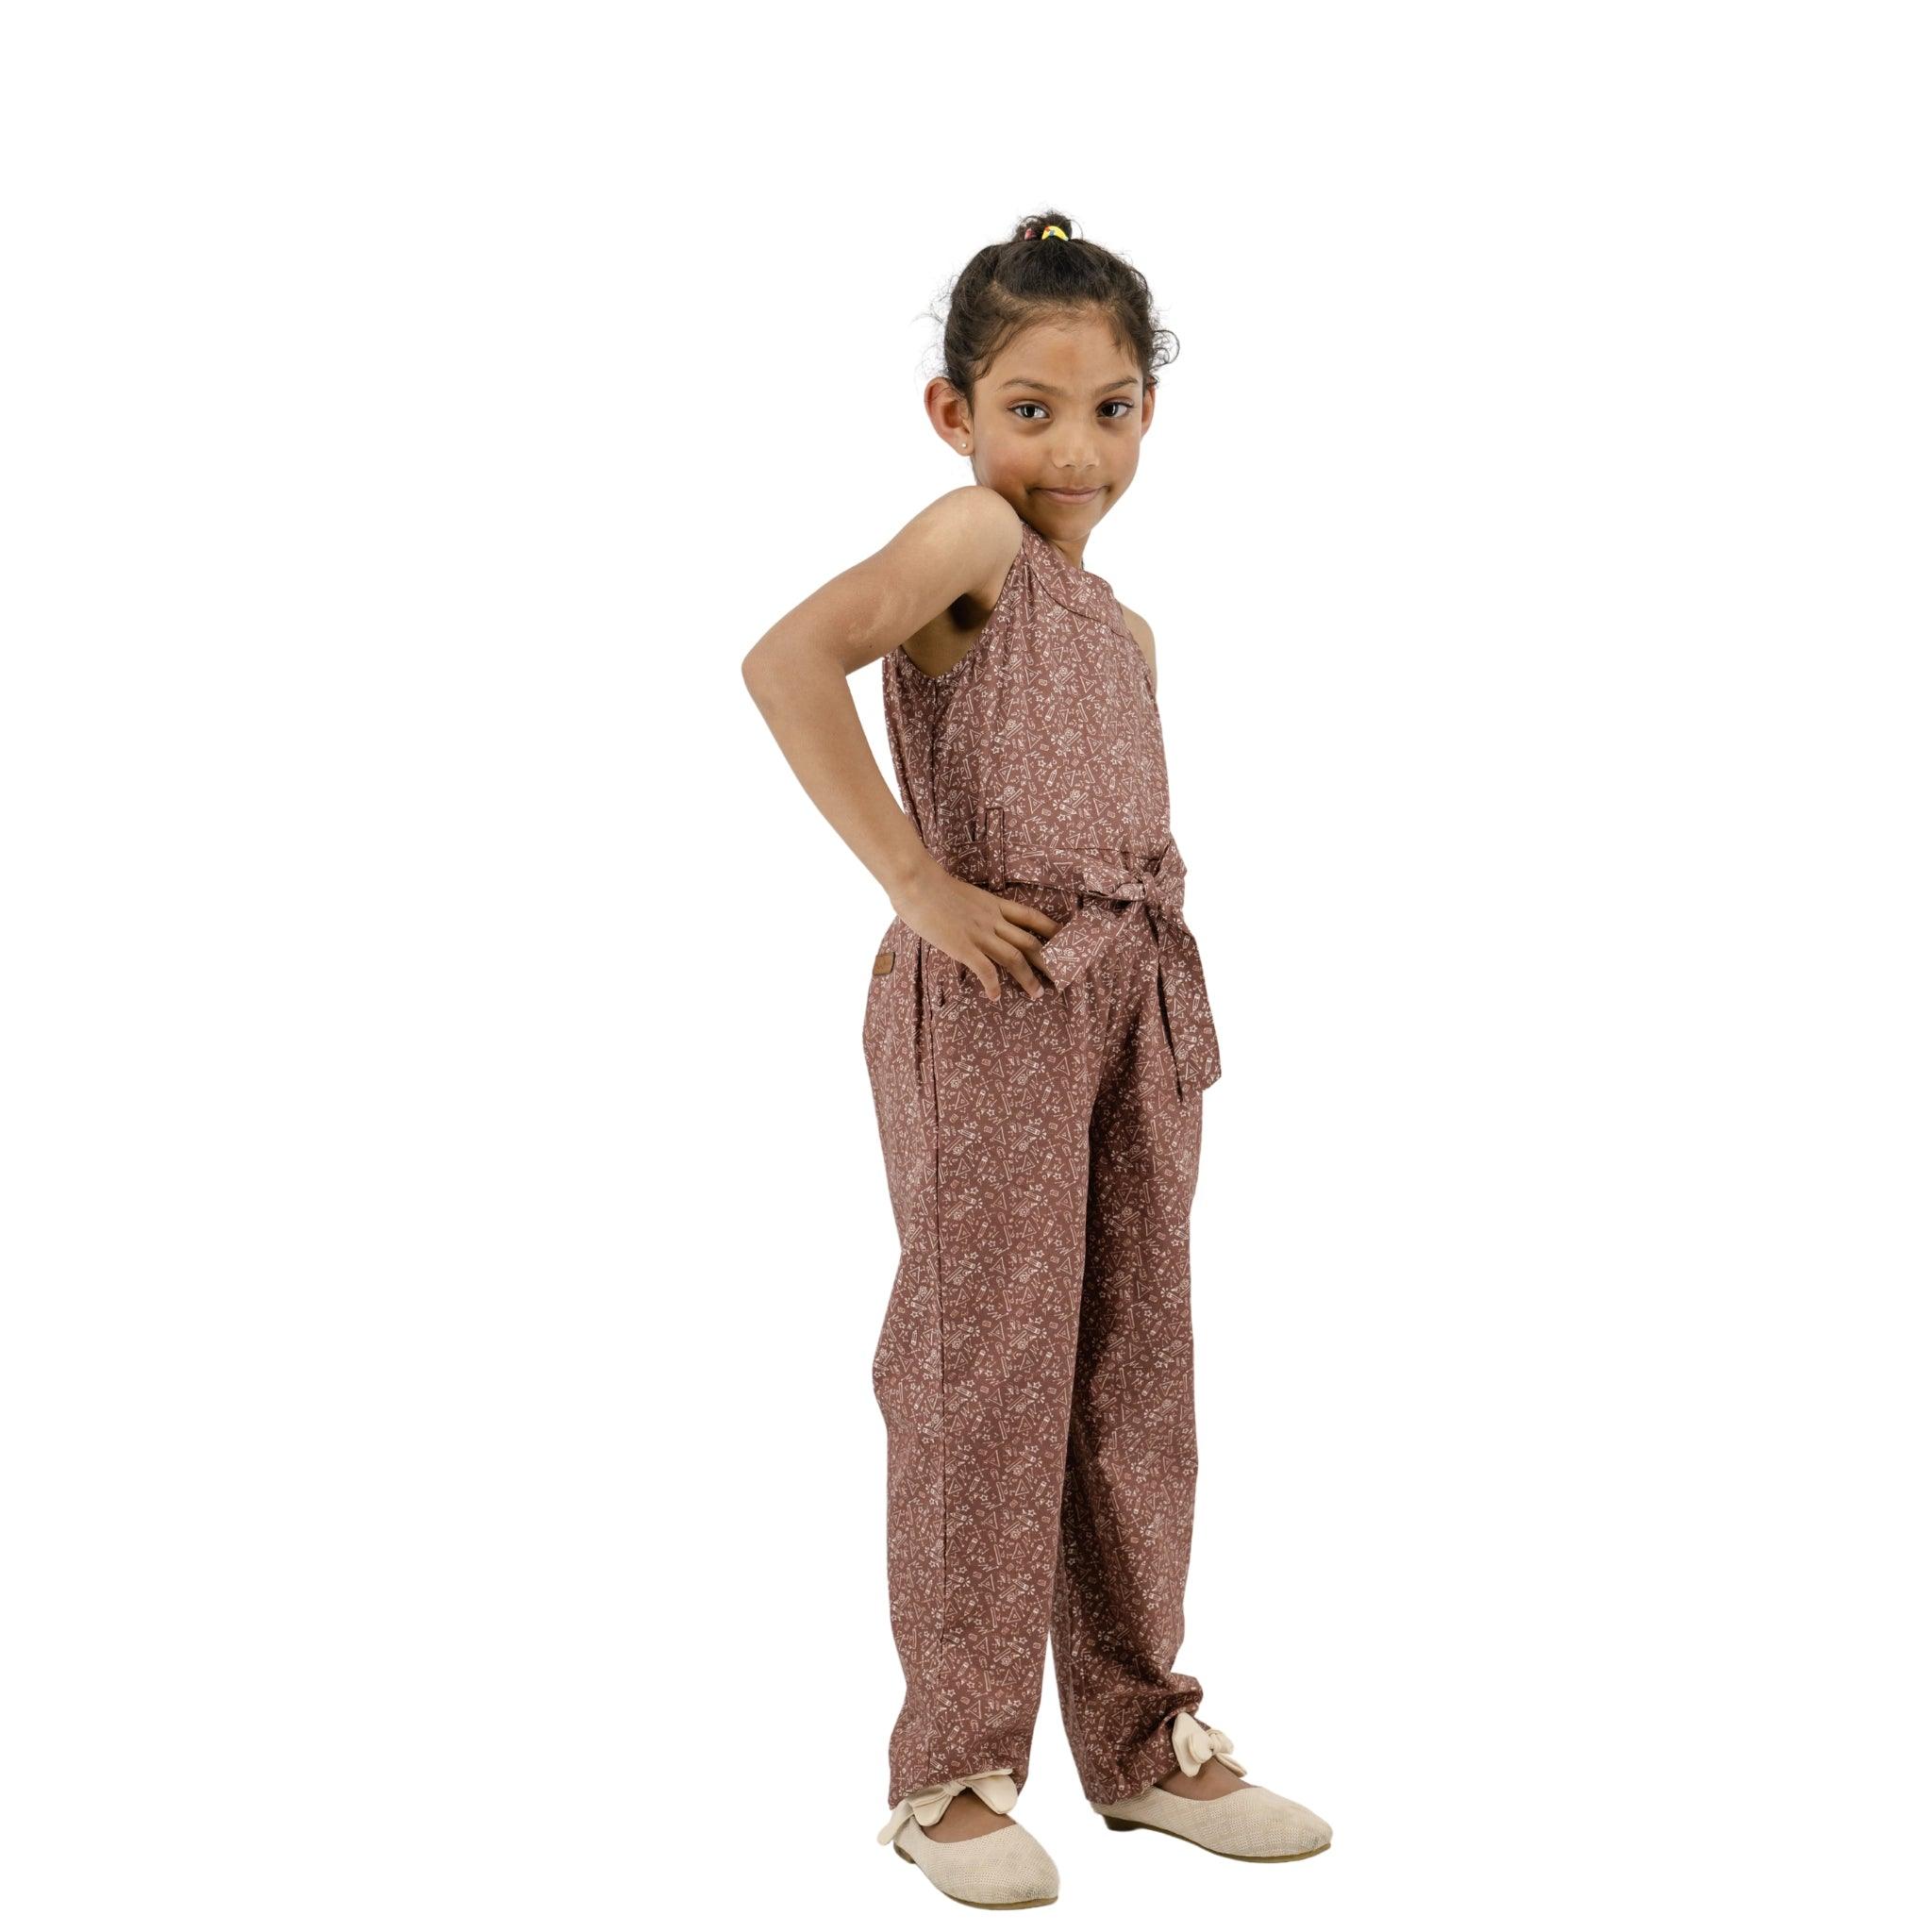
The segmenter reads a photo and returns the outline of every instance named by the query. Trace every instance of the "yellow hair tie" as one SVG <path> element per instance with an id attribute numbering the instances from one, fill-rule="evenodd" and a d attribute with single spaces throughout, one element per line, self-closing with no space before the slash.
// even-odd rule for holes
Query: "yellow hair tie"
<path id="1" fill-rule="evenodd" d="M 1044 229 L 1041 239 L 1055 237 L 1061 239 L 1071 239 L 1062 228 L 1055 225 Z"/>

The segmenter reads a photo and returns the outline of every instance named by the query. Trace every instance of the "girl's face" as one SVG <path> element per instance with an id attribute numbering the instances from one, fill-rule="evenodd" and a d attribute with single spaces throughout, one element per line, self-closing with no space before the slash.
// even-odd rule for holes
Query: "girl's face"
<path id="1" fill-rule="evenodd" d="M 950 385 L 937 380 L 927 401 L 935 425 L 954 449 L 969 446 L 975 482 L 997 491 L 1035 528 L 1077 549 L 1131 482 L 1137 469 L 1141 441 L 1151 422 L 1155 400 L 1133 358 L 1123 349 L 1103 319 L 1088 313 L 1033 325 L 1011 339 L 974 385 L 974 406 L 970 411 Z"/>

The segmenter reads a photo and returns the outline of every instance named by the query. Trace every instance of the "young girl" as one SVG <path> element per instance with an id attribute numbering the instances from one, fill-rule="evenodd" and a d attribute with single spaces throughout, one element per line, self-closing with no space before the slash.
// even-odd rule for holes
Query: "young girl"
<path id="1" fill-rule="evenodd" d="M 827 583 L 763 637 L 743 660 L 747 684 L 804 788 L 886 891 L 895 912 L 872 959 L 862 1038 L 902 1252 L 872 1368 L 888 1436 L 888 1589 L 907 1692 L 890 1739 L 889 1819 L 879 1835 L 949 1896 L 973 1905 L 1045 1905 L 1059 1891 L 1053 1859 L 1010 1811 L 1024 1783 L 1050 1631 L 1061 1711 L 1086 1798 L 1115 1830 L 1149 1827 L 1240 1859 L 1293 1860 L 1327 1848 L 1330 1827 L 1305 1807 L 1243 1780 L 1227 1734 L 1200 1723 L 1201 1683 L 1176 1671 L 1196 1474 L 1188 1245 L 1205 1091 L 1221 1073 L 1197 943 L 1182 917 L 1184 866 L 1172 836 L 1152 632 L 1083 561 L 1089 537 L 1131 484 L 1155 408 L 1156 337 L 1145 278 L 1049 212 L 975 255 L 956 282 L 926 413 L 975 478 L 932 504 L 877 553 Z M 882 657 L 886 718 L 903 811 L 873 761 L 846 679 Z"/>

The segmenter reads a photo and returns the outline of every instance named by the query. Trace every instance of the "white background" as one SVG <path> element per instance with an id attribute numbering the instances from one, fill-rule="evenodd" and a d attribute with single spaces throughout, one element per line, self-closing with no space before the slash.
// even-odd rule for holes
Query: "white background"
<path id="1" fill-rule="evenodd" d="M 1060 1863 L 1063 1918 L 1391 1928 L 1924 1923 L 1927 1102 L 1927 75 L 1907 7 L 1653 5 L 678 12 L 391 5 L 10 8 L 0 51 L 5 660 L 0 719 L 5 1334 L 0 1336 L 0 1914 L 10 1927 L 608 1927 L 815 1912 L 895 1926 L 955 1909 L 876 1843 L 899 1683 L 884 1585 L 884 1434 L 868 1378 L 896 1251 L 858 1033 L 889 904 L 793 781 L 738 672 L 759 634 L 965 475 L 920 412 L 950 276 L 1046 204 L 1141 267 L 1179 342 L 1139 475 L 1086 558 L 1157 630 L 1176 831 L 1223 1042 L 1193 1224 L 1201 1480 L 1183 1667 L 1251 1771 L 1335 1824 L 1323 1858 L 1249 1870 L 1151 1835 L 1107 1835 L 1078 1795 L 1048 1673 L 1023 1817 Z M 883 753 L 876 669 L 853 691 Z"/>

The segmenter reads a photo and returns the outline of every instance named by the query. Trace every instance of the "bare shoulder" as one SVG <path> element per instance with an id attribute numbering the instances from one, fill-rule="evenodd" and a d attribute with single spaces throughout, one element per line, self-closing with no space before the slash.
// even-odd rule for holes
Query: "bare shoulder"
<path id="1" fill-rule="evenodd" d="M 1007 499 L 990 487 L 974 484 L 947 491 L 919 513 L 894 540 L 895 544 L 914 534 L 920 541 L 940 544 L 956 556 L 969 558 L 981 574 L 978 589 L 988 610 L 996 602 L 1021 544 L 1022 520 Z"/>
<path id="2" fill-rule="evenodd" d="M 1021 519 L 1008 502 L 995 491 L 981 485 L 968 485 L 946 492 L 914 515 L 867 564 L 915 596 L 918 630 L 953 624 L 975 629 L 995 606 L 1021 544 Z"/>
<path id="3" fill-rule="evenodd" d="M 1138 613 L 1122 605 L 1121 608 L 1128 626 L 1147 663 L 1150 681 L 1158 686 L 1155 640 L 1153 631 L 1146 620 Z"/>
<path id="4" fill-rule="evenodd" d="M 919 511 L 880 547 L 823 584 L 761 638 L 749 658 L 773 666 L 800 654 L 828 654 L 847 675 L 904 644 L 919 666 L 934 675 L 958 654 L 961 632 L 969 638 L 994 606 L 1020 545 L 1020 519 L 1009 504 L 993 490 L 974 485 L 948 491 Z"/>
<path id="5" fill-rule="evenodd" d="M 945 493 L 911 519 L 876 559 L 925 586 L 925 593 L 909 607 L 916 621 L 903 627 L 896 641 L 915 667 L 930 677 L 940 677 L 969 655 L 1001 596 L 1021 547 L 1021 519 L 1008 502 L 995 491 L 974 484 Z"/>

